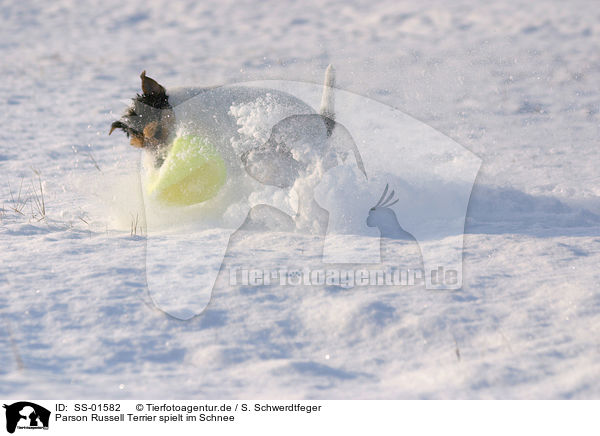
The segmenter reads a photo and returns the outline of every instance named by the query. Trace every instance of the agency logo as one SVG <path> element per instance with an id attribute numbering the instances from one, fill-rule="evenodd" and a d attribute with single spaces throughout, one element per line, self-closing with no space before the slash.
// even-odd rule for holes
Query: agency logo
<path id="1" fill-rule="evenodd" d="M 178 319 L 189 319 L 206 309 L 224 260 L 232 237 L 238 230 L 310 235 L 312 243 L 294 247 L 299 238 L 289 237 L 285 248 L 297 254 L 273 256 L 276 268 L 287 262 L 316 261 L 309 267 L 357 270 L 367 265 L 391 265 L 402 270 L 420 270 L 425 289 L 459 289 L 462 285 L 463 234 L 469 198 L 482 160 L 449 137 L 398 110 L 368 98 L 333 87 L 333 75 L 329 70 L 324 86 L 291 81 L 263 81 L 224 86 L 197 92 L 192 90 L 168 93 L 170 105 L 168 117 L 173 126 L 171 134 L 175 139 L 161 152 L 146 150 L 140 172 L 147 239 L 146 276 L 150 295 L 157 307 Z M 248 246 L 229 263 L 241 268 L 257 267 L 254 247 Z"/>
<path id="2" fill-rule="evenodd" d="M 23 401 L 8 405 L 4 405 L 6 417 L 6 429 L 8 433 L 14 433 L 16 429 L 22 430 L 29 430 L 42 429 L 47 430 L 49 426 L 49 421 L 51 412 L 45 408 L 34 403 Z"/>

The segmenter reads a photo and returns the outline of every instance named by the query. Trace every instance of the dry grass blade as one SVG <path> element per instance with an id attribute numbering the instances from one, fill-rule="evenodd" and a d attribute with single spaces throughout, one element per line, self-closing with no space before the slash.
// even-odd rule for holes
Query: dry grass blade
<path id="1" fill-rule="evenodd" d="M 12 205 L 10 208 L 15 212 L 24 215 L 23 210 L 28 202 L 28 198 L 24 199 L 21 197 L 24 178 L 21 178 L 21 181 L 17 197 L 16 199 L 14 195 L 9 181 L 8 183 L 9 193 L 11 200 Z"/>
<path id="2" fill-rule="evenodd" d="M 87 155 L 93 163 L 96 169 L 100 172 L 102 172 L 102 171 L 97 162 L 91 151 L 89 151 L 88 150 Z"/>
<path id="3" fill-rule="evenodd" d="M 32 198 L 33 202 L 32 209 L 32 214 L 34 218 L 39 216 L 38 221 L 40 221 L 46 218 L 46 213 L 45 200 L 43 188 L 39 171 L 33 170 L 37 176 L 38 180 L 37 187 L 34 183 L 34 181 L 31 182 L 32 186 Z M 35 211 L 33 210 L 35 207 Z"/>
<path id="4" fill-rule="evenodd" d="M 136 214 L 135 217 L 131 213 L 132 218 L 131 225 L 131 230 L 130 234 L 132 237 L 138 235 L 138 230 L 140 234 L 141 236 L 142 231 L 142 227 L 140 223 L 139 222 L 139 214 Z"/>
<path id="5" fill-rule="evenodd" d="M 458 343 L 456 337 L 453 335 L 452 335 L 454 340 L 455 346 L 455 352 L 457 359 L 457 361 L 461 362 L 461 355 Z"/>

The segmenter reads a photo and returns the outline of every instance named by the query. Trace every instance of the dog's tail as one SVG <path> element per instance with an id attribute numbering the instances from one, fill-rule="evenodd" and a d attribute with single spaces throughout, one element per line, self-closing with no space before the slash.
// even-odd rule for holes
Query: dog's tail
<path id="1" fill-rule="evenodd" d="M 335 101 L 334 87 L 335 85 L 335 70 L 331 64 L 327 68 L 325 73 L 325 77 L 321 102 L 320 111 L 319 111 L 321 115 L 330 119 L 333 121 L 335 120 L 335 107 L 334 109 Z"/>

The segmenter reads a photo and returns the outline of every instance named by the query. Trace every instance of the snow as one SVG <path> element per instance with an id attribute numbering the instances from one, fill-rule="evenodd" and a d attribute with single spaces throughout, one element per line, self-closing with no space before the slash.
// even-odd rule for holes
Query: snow
<path id="1" fill-rule="evenodd" d="M 599 392 L 600 185 L 598 175 L 598 141 L 600 121 L 600 16 L 592 2 L 504 1 L 488 5 L 468 0 L 448 3 L 429 0 L 407 5 L 391 1 L 261 2 L 91 1 L 85 5 L 61 0 L 51 3 L 7 1 L 0 8 L 0 95 L 5 109 L 0 126 L 0 397 L 26 398 L 598 398 Z M 461 289 L 450 291 L 426 291 L 423 286 L 253 286 L 231 282 L 229 271 L 249 264 L 256 269 L 320 267 L 321 246 L 315 236 L 305 234 L 236 232 L 231 239 L 207 309 L 186 322 L 159 310 L 147 285 L 154 237 L 143 227 L 145 211 L 139 188 L 140 154 L 121 136 L 106 133 L 138 90 L 141 70 L 168 87 L 206 86 L 268 80 L 296 81 L 319 85 L 328 64 L 334 64 L 339 89 L 410 115 L 482 159 L 466 214 Z M 251 107 L 235 106 L 229 109 L 243 118 L 240 127 L 256 139 L 264 138 Z M 429 240 L 440 258 L 456 255 L 455 244 L 440 235 Z M 34 199 L 39 190 L 34 170 L 39 171 L 45 199 L 45 219 Z M 291 200 L 280 193 L 262 193 L 255 204 L 270 196 L 279 204 Z M 372 242 L 355 239 L 356 249 Z"/>

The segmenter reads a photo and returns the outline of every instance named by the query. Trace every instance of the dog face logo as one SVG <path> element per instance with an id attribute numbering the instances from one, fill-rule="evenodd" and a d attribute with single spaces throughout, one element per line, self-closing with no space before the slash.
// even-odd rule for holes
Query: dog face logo
<path id="1" fill-rule="evenodd" d="M 6 417 L 6 429 L 10 434 L 14 433 L 16 429 L 48 429 L 49 425 L 50 414 L 51 412 L 45 408 L 34 403 L 22 401 L 23 402 L 17 402 L 10 405 L 4 405 Z"/>

